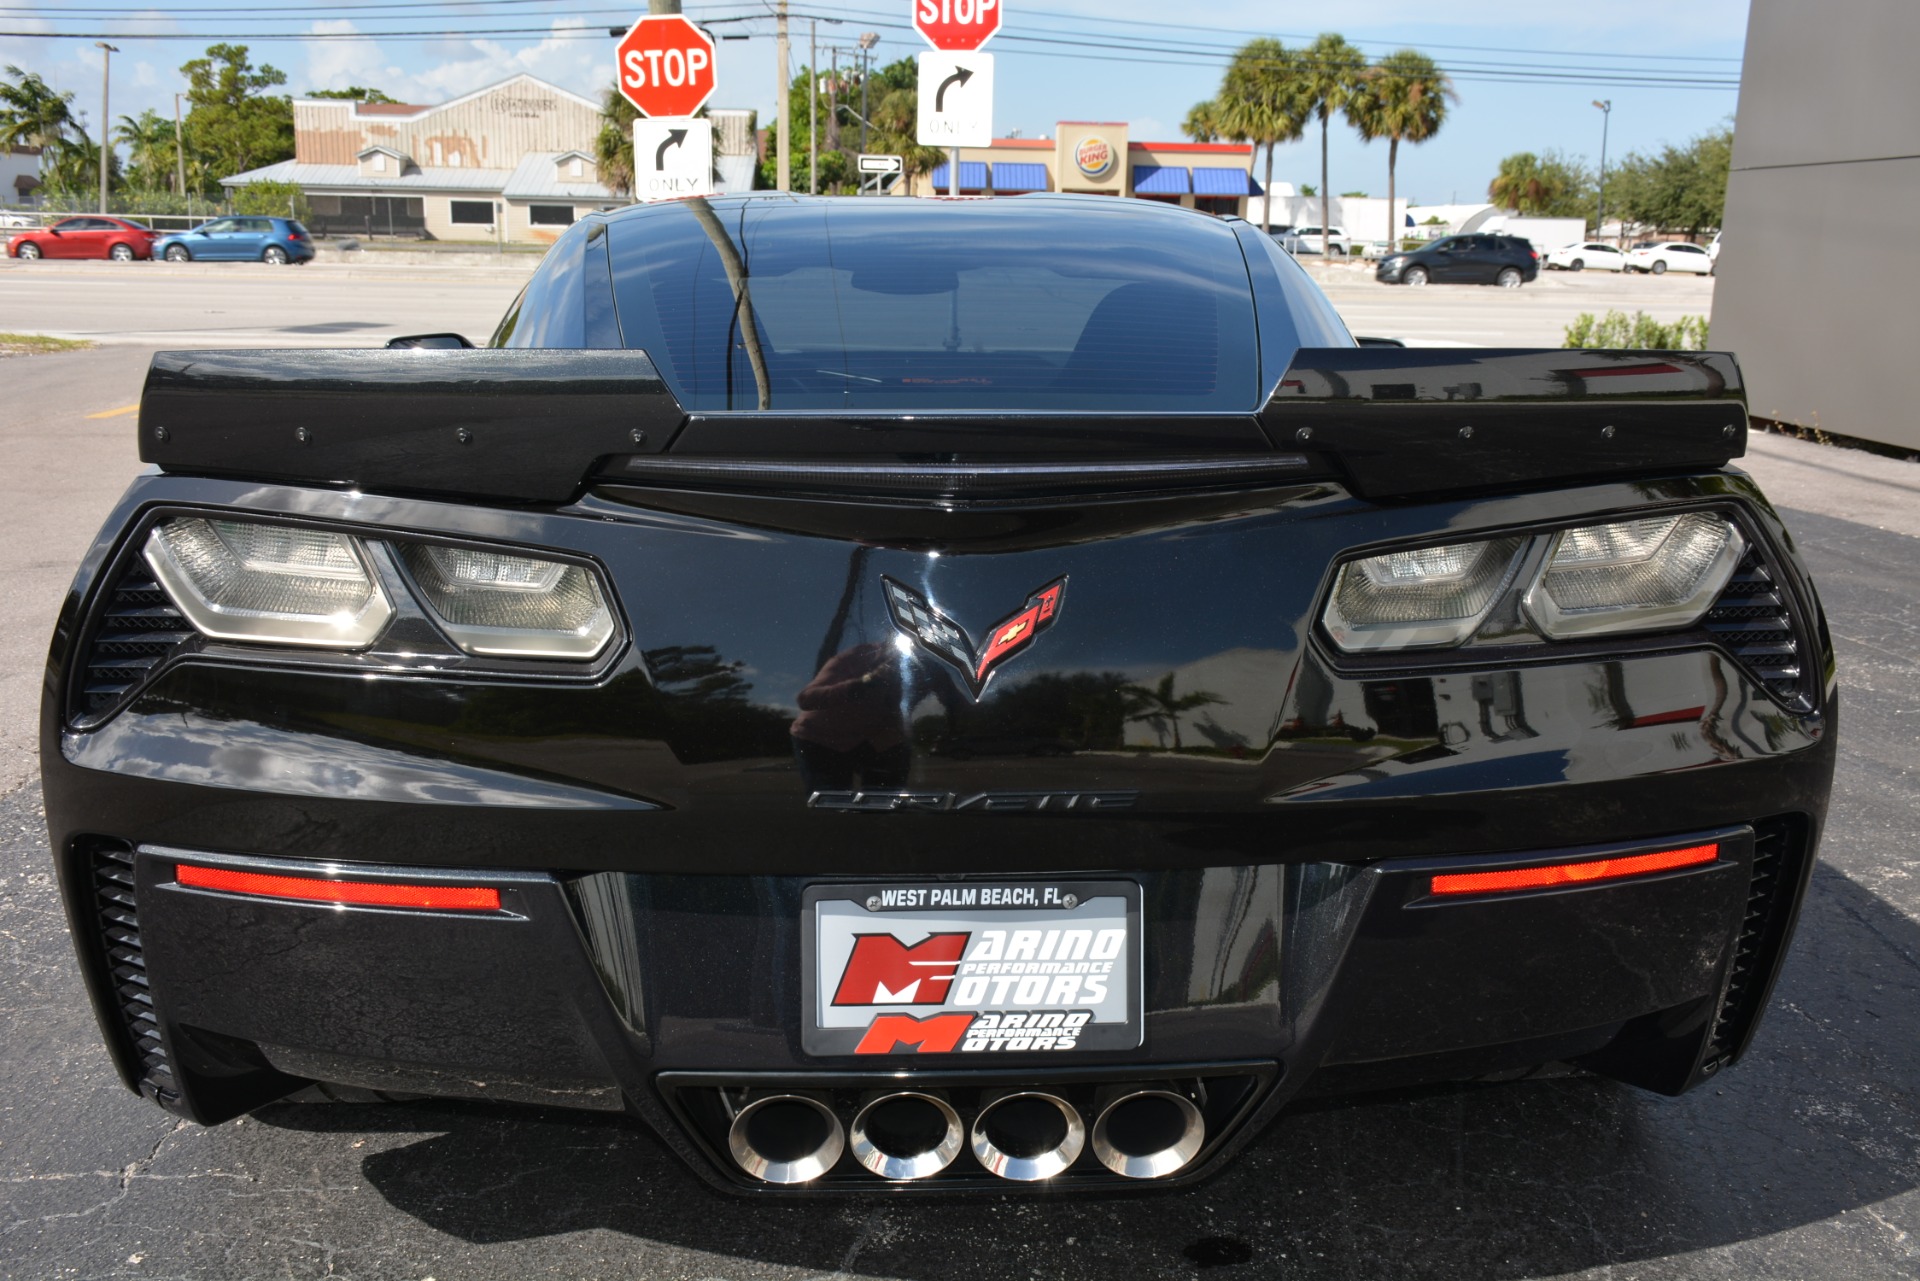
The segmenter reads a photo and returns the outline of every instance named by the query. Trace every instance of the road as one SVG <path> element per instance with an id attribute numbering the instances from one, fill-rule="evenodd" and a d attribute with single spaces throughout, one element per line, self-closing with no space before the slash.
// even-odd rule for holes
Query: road
<path id="1" fill-rule="evenodd" d="M 708 1192 L 645 1132 L 617 1118 L 459 1104 L 276 1106 L 215 1130 L 182 1125 L 119 1089 L 80 991 L 50 873 L 33 774 L 32 718 L 46 634 L 72 566 L 136 464 L 129 413 L 100 418 L 133 403 L 149 348 L 126 343 L 86 352 L 0 360 L 0 497 L 14 530 L 0 551 L 0 1112 L 0 1277 L 721 1278 L 1190 1278 L 1546 1278 L 1622 1281 L 1680 1278 L 1920 1278 L 1920 823 L 1912 757 L 1920 683 L 1920 466 L 1778 438 L 1758 438 L 1749 464 L 1781 506 L 1819 580 L 1834 626 L 1846 689 L 1834 817 L 1797 941 L 1751 1057 L 1707 1088 L 1675 1101 L 1584 1078 L 1394 1094 L 1294 1110 L 1223 1175 L 1190 1193 L 1054 1204 L 1017 1198 L 941 1204 L 741 1202 Z M 369 288 L 400 311 L 322 289 L 323 316 L 402 328 L 447 328 L 496 285 L 450 284 L 438 303 Z M 1396 308 L 1407 323 L 1481 323 L 1523 331 L 1497 291 L 1430 291 Z M 220 276 L 207 292 L 246 299 L 231 323 L 272 342 L 274 307 Z M 17 312 L 0 277 L 0 329 L 19 327 Z M 111 316 L 71 314 L 99 332 L 126 319 L 117 303 Z"/>
<path id="2" fill-rule="evenodd" d="M 452 268 L 427 262 L 358 266 L 323 261 L 308 267 L 274 269 L 261 264 L 119 264 L 0 260 L 0 331 L 23 330 L 106 343 L 260 346 L 371 345 L 397 334 L 454 330 L 479 340 L 489 334 L 535 263 L 516 255 L 497 261 L 478 254 L 478 264 Z M 1518 290 L 1465 286 L 1398 287 L 1378 285 L 1365 264 L 1331 263 L 1308 266 L 1358 334 L 1398 337 L 1415 345 L 1561 346 L 1566 327 L 1581 313 L 1645 311 L 1663 323 L 1710 312 L 1713 282 L 1709 278 L 1553 272 Z"/>

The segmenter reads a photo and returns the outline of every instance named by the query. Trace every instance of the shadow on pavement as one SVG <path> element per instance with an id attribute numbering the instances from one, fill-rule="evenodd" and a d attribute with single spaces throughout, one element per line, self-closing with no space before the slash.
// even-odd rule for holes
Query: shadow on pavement
<path id="1" fill-rule="evenodd" d="M 461 1105 L 279 1106 L 257 1114 L 264 1124 L 298 1129 L 430 1134 L 364 1159 L 365 1179 L 395 1207 L 438 1230 L 475 1243 L 518 1241 L 599 1226 L 645 1240 L 785 1267 L 932 1279 L 957 1275 L 1146 1276 L 1206 1269 L 1311 1270 L 1315 1275 L 1525 1277 L 1670 1256 L 1757 1239 L 1873 1204 L 1920 1185 L 1920 1060 L 1920 928 L 1835 871 L 1821 866 L 1780 986 L 1752 1053 L 1720 1082 L 1675 1101 L 1584 1077 L 1376 1096 L 1295 1109 L 1221 1175 L 1195 1190 L 1063 1201 L 1023 1196 L 982 1200 L 752 1200 L 711 1192 L 658 1141 L 624 1118 Z"/>

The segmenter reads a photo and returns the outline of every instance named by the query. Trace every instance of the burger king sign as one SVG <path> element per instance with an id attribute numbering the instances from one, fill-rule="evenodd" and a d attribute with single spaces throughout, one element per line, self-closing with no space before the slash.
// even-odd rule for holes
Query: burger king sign
<path id="1" fill-rule="evenodd" d="M 1090 135 L 1080 140 L 1074 151 L 1075 164 L 1081 173 L 1091 180 L 1103 182 L 1112 177 L 1117 164 L 1116 148 L 1106 139 L 1098 135 Z"/>

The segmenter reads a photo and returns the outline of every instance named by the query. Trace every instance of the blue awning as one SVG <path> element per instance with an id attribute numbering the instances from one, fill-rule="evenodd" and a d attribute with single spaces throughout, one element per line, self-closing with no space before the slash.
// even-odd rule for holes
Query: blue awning
<path id="1" fill-rule="evenodd" d="M 1158 166 L 1136 165 L 1132 169 L 1135 195 L 1185 195 L 1193 190 L 1187 168 L 1174 166 L 1162 167 Z"/>
<path id="2" fill-rule="evenodd" d="M 979 192 L 986 190 L 988 170 L 986 162 L 963 160 L 960 165 L 960 190 L 964 192 Z M 949 188 L 949 164 L 943 163 L 935 168 L 932 175 L 933 194 L 945 194 Z"/>
<path id="3" fill-rule="evenodd" d="M 1039 163 L 1020 163 L 1000 162 L 992 166 L 993 187 L 996 193 L 1006 193 L 1050 190 L 1050 183 L 1046 166 Z M 966 171 L 963 163 L 963 178 Z"/>
<path id="4" fill-rule="evenodd" d="M 1247 171 L 1236 167 L 1196 167 L 1192 171 L 1193 192 L 1197 195 L 1238 197 L 1259 194 L 1259 188 Z"/>

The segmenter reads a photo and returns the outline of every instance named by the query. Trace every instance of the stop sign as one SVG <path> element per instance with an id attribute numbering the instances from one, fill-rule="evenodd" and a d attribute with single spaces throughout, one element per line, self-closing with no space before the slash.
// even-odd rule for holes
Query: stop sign
<path id="1" fill-rule="evenodd" d="M 694 115 L 715 89 L 714 42 L 683 15 L 651 15 L 636 21 L 617 47 L 617 84 L 621 93 L 648 117 Z"/>
<path id="2" fill-rule="evenodd" d="M 914 0 L 913 25 L 934 49 L 951 52 L 977 50 L 999 30 L 1002 16 L 1000 0 Z"/>

